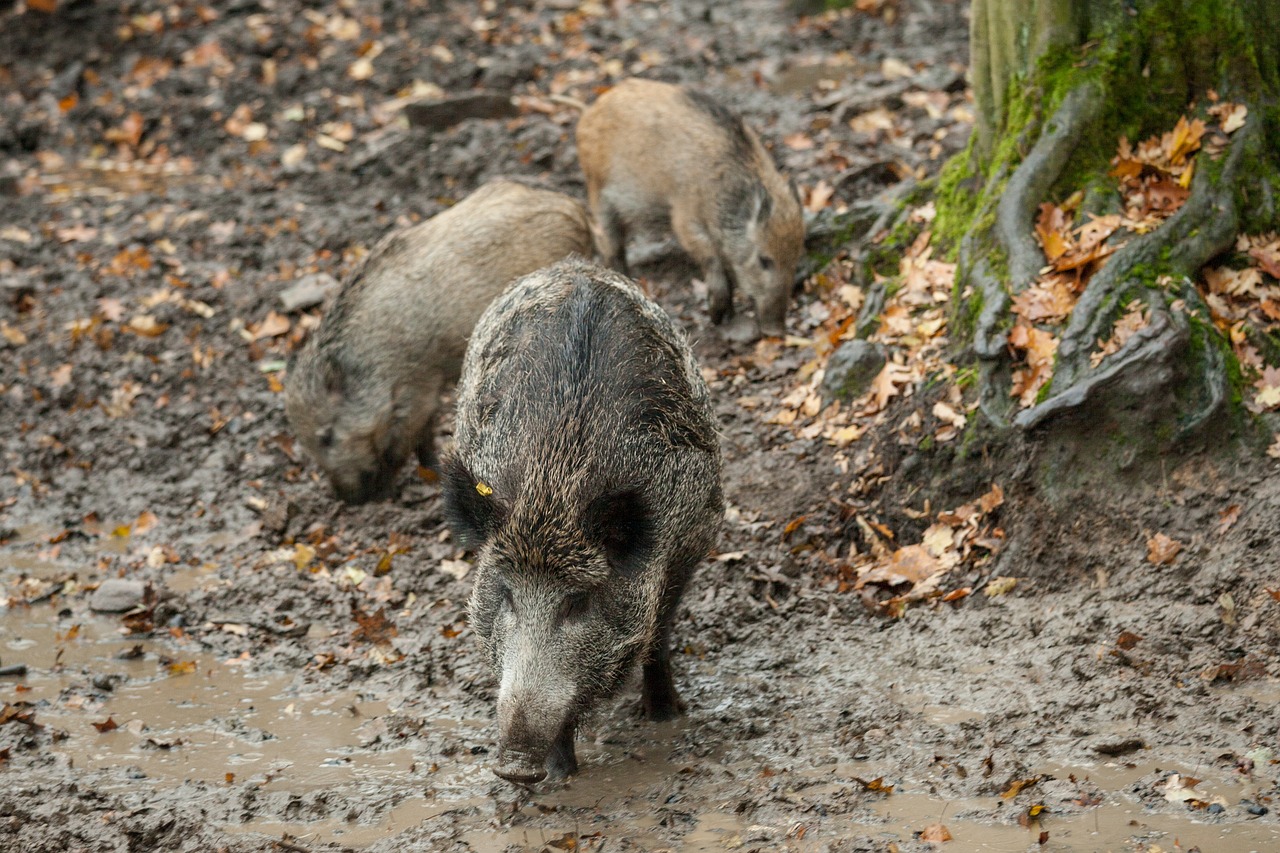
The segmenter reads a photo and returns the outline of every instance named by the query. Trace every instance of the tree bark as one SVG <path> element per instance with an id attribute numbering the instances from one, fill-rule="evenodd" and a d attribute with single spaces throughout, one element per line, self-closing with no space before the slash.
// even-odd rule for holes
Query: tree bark
<path id="1" fill-rule="evenodd" d="M 973 0 L 971 15 L 971 79 L 976 105 L 976 127 L 969 149 L 948 165 L 938 185 L 936 233 L 959 246 L 956 327 L 980 367 L 980 406 L 988 421 L 1000 428 L 1038 429 L 1074 412 L 1095 426 L 1100 416 L 1144 441 L 1164 444 L 1196 434 L 1231 410 L 1240 416 L 1240 367 L 1192 283 L 1203 266 L 1232 245 L 1238 234 L 1276 230 L 1280 172 L 1280 3 L 1276 0 Z M 1179 117 L 1202 111 L 1213 97 L 1248 106 L 1248 120 L 1216 159 L 1200 153 L 1185 206 L 1154 231 L 1133 237 L 1093 276 L 1065 324 L 1051 329 L 1060 339 L 1052 382 L 1032 407 L 1022 409 L 1010 394 L 1012 359 L 1007 334 L 1013 323 L 1010 299 L 1034 283 L 1047 260 L 1032 232 L 1038 205 L 1084 190 L 1083 211 L 1103 213 L 1119 204 L 1115 180 L 1106 175 L 1121 136 L 1135 142 L 1172 129 Z M 1090 353 L 1135 298 L 1150 310 L 1149 325 L 1099 365 L 1091 364 Z M 1080 417 L 1064 419 L 1069 429 L 1080 429 Z"/>

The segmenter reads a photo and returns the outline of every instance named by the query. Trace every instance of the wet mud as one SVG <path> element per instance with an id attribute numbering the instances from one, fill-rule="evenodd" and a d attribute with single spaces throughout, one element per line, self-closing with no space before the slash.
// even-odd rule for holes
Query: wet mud
<path id="1" fill-rule="evenodd" d="M 384 230 L 433 214 L 490 177 L 516 173 L 582 196 L 572 141 L 573 109 L 551 105 L 429 133 L 397 118 L 391 102 L 434 87 L 593 97 L 595 87 L 633 73 L 704 86 L 744 113 L 806 189 L 826 180 L 843 203 L 868 197 L 908 175 L 927 177 L 966 142 L 965 4 L 922 0 L 798 21 L 779 3 L 263 3 L 66 3 L 54 13 L 0 11 L 0 319 L 7 330 L 0 349 L 0 668 L 0 849 L 20 851 L 505 851 L 1280 850 L 1279 794 L 1280 494 L 1274 467 L 1217 448 L 1137 471 L 1125 490 L 1092 490 L 1087 476 L 1051 495 L 1030 486 L 1047 451 L 1033 444 L 992 448 L 967 460 L 895 451 L 894 423 L 864 443 L 885 450 L 876 469 L 766 419 L 764 402 L 788 393 L 813 354 L 790 344 L 764 351 L 711 328 L 688 261 L 656 242 L 639 268 L 648 289 L 691 334 L 717 400 L 729 506 L 720 548 L 699 570 L 677 622 L 675 668 L 689 714 L 668 725 L 641 722 L 633 685 L 587 720 L 579 739 L 580 774 L 565 783 L 518 789 L 491 775 L 493 684 L 466 625 L 467 561 L 445 529 L 431 473 L 405 471 L 398 500 L 353 508 L 338 504 L 288 436 L 277 374 L 320 311 L 284 312 L 278 294 L 304 274 L 344 275 Z M 1004 546 L 993 562 L 963 579 L 976 593 L 888 618 L 839 583 L 852 541 L 852 483 L 883 477 L 875 512 L 906 532 L 927 506 L 958 506 L 1001 482 Z M 123 577 L 147 588 L 124 613 L 92 611 L 97 586 Z M 821 299 L 806 290 L 790 313 L 789 330 L 802 337 L 822 321 Z M 1152 565 L 1144 543 L 1159 531 L 1185 544 L 1172 565 Z M 894 133 L 848 121 L 882 107 L 906 118 Z M 995 575 L 1019 579 L 1003 596 L 981 592 Z"/>

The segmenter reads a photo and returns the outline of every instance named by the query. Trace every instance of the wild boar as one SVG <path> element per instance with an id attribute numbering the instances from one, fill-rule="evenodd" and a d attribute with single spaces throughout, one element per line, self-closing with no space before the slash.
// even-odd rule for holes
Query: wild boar
<path id="1" fill-rule="evenodd" d="M 585 262 L 570 260 L 522 279 L 488 308 L 469 346 L 459 385 L 454 449 L 441 468 L 446 510 L 459 539 L 477 553 L 469 621 L 497 678 L 498 747 L 495 774 L 521 784 L 576 772 L 575 731 L 580 715 L 620 688 L 638 661 L 642 666 L 642 708 L 649 719 L 666 719 L 682 711 L 672 674 L 668 643 L 676 607 L 696 565 L 711 549 L 723 514 L 720 455 L 708 391 L 685 339 L 663 311 L 621 275 Z"/>
<path id="2" fill-rule="evenodd" d="M 625 242 L 632 228 L 670 227 L 681 245 L 700 266 L 707 285 L 710 317 L 717 325 L 732 317 L 735 284 L 754 302 L 759 329 L 767 335 L 781 335 L 796 270 L 804 248 L 804 222 L 797 190 L 777 169 L 772 158 L 755 133 L 736 115 L 704 94 L 670 84 L 631 78 L 608 91 L 582 113 L 576 132 L 578 152 L 587 183 L 589 208 L 596 222 L 599 249 L 607 265 L 627 273 Z"/>
<path id="3" fill-rule="evenodd" d="M 339 292 L 320 325 L 289 366 L 285 387 L 286 414 L 301 444 L 326 473 L 338 497 L 351 504 L 386 497 L 392 492 L 397 472 L 414 450 L 423 465 L 432 465 L 434 423 L 442 391 L 458 377 L 468 337 L 485 308 L 511 281 L 574 253 L 589 254 L 592 248 L 589 223 L 583 205 L 562 194 L 500 179 L 482 187 L 458 204 L 422 223 L 390 235 L 375 246 L 360 269 Z"/>

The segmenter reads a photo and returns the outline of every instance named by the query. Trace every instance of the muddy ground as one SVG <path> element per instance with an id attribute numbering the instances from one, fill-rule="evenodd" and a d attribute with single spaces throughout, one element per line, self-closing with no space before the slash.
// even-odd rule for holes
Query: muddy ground
<path id="1" fill-rule="evenodd" d="M 775 2 L 512 3 L 215 0 L 207 4 L 71 0 L 50 13 L 11 4 L 0 15 L 0 577 L 8 604 L 0 613 L 0 752 L 0 849 L 17 851 L 270 850 L 927 850 L 1280 850 L 1277 682 L 1280 493 L 1273 461 L 1224 445 L 1132 469 L 1122 489 L 1092 485 L 1090 462 L 1047 440 L 992 445 L 967 457 L 901 446 L 891 426 L 914 411 L 910 394 L 846 454 L 764 416 L 815 355 L 803 347 L 737 344 L 709 327 L 687 264 L 659 245 L 640 273 L 695 341 L 719 402 L 729 507 L 718 555 L 702 566 L 677 623 L 677 669 L 689 715 L 664 726 L 639 722 L 632 690 L 603 707 L 580 734 L 581 773 L 567 783 L 520 790 L 490 775 L 493 685 L 466 627 L 467 563 L 445 530 L 430 475 L 406 473 L 398 501 L 350 509 L 335 502 L 289 438 L 277 385 L 282 364 L 320 312 L 283 310 L 279 293 L 305 275 L 342 276 L 386 229 L 431 215 L 490 177 L 518 173 L 582 196 L 572 143 L 573 109 L 536 97 L 552 92 L 590 101 L 598 87 L 632 73 L 701 85 L 745 113 L 807 192 L 826 181 L 835 205 L 869 197 L 908 176 L 928 177 L 966 141 L 966 5 L 938 0 L 857 4 L 865 10 L 799 20 Z M 918 537 L 930 511 L 974 500 L 996 482 L 1006 497 L 993 518 L 1004 536 L 995 558 L 961 566 L 952 586 L 973 594 L 885 616 L 841 581 L 840 565 L 860 539 L 857 516 Z M 480 87 L 527 96 L 520 117 L 469 121 L 434 133 L 403 121 L 403 103 Z M 125 616 L 92 612 L 93 589 L 112 577 L 146 581 L 147 599 Z M 823 294 L 809 286 L 790 315 L 789 332 L 802 339 L 824 319 Z M 1170 565 L 1149 562 L 1147 540 L 1160 532 L 1183 545 Z M 1049 493 L 1030 485 L 1047 469 L 1085 472 Z M 984 595 L 995 576 L 1019 579 L 1004 595 Z"/>

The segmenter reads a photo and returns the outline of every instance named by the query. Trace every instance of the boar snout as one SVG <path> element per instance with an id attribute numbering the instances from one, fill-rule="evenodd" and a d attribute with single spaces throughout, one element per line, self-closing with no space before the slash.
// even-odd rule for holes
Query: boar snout
<path id="1" fill-rule="evenodd" d="M 553 780 L 562 779 L 578 771 L 573 748 L 574 725 L 566 710 L 549 709 L 545 700 L 536 702 L 529 696 L 517 699 L 500 696 L 498 704 L 499 728 L 499 745 L 494 773 L 503 779 L 520 784 L 533 784 L 549 777 Z"/>
<path id="2" fill-rule="evenodd" d="M 546 778 L 545 760 L 535 760 L 530 754 L 516 750 L 499 748 L 497 762 L 493 772 L 501 778 L 515 784 L 532 785 Z"/>

